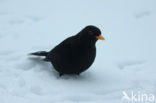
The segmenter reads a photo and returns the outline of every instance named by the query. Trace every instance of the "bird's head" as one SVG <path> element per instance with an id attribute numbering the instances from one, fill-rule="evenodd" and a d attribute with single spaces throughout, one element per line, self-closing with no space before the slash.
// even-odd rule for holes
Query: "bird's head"
<path id="1" fill-rule="evenodd" d="M 94 26 L 90 25 L 88 26 L 86 26 L 82 31 L 83 36 L 88 39 L 96 41 L 99 40 L 105 40 L 105 39 L 101 34 L 101 33 L 100 29 Z"/>

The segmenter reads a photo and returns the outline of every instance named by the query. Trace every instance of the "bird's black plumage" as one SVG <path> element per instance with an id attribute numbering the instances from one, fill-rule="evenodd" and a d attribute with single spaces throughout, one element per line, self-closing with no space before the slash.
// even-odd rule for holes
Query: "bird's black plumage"
<path id="1" fill-rule="evenodd" d="M 56 70 L 61 74 L 59 75 L 68 74 L 78 74 L 84 71 L 90 67 L 94 61 L 94 60 L 96 56 L 96 49 L 95 44 L 98 39 L 100 39 L 104 40 L 105 39 L 101 36 L 101 32 L 97 27 L 93 26 L 87 26 L 77 34 L 66 39 L 50 51 L 48 52 L 43 51 L 39 52 L 31 53 L 32 55 L 45 56 L 45 59 L 43 60 L 51 62 Z"/>

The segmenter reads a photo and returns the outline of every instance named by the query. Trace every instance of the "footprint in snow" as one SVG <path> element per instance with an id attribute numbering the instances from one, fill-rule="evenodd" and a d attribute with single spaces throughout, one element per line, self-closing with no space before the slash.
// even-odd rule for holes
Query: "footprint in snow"
<path id="1" fill-rule="evenodd" d="M 0 12 L 0 16 L 7 15 L 9 13 L 4 12 Z"/>
<path id="2" fill-rule="evenodd" d="M 134 14 L 135 18 L 139 19 L 140 18 L 144 18 L 142 17 L 149 16 L 151 13 L 151 11 L 144 11 L 142 12 L 136 13 Z"/>
<path id="3" fill-rule="evenodd" d="M 34 94 L 38 95 L 42 95 L 42 89 L 38 86 L 32 86 L 30 89 L 30 91 Z"/>
<path id="4" fill-rule="evenodd" d="M 146 62 L 144 61 L 130 61 L 128 62 L 124 62 L 118 65 L 119 69 L 123 69 L 134 68 L 143 66 Z"/>

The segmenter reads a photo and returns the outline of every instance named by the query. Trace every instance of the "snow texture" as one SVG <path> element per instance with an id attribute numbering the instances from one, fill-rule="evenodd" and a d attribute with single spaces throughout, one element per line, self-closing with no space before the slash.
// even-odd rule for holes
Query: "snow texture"
<path id="1" fill-rule="evenodd" d="M 0 0 L 0 75 L 0 103 L 129 103 L 129 101 L 122 101 L 121 99 L 123 95 L 122 91 L 129 93 L 132 91 L 138 91 L 152 94 L 156 96 L 156 45 L 156 1 L 154 0 L 76 0 L 4 0 Z M 97 55 L 94 64 L 86 71 L 79 76 L 74 75 L 70 76 L 66 75 L 62 77 L 59 77 L 57 72 L 55 71 L 50 63 L 43 62 L 40 58 L 31 57 L 26 54 L 36 51 L 44 50 L 49 51 L 64 39 L 75 34 L 88 25 L 94 25 L 100 28 L 103 35 L 106 39 L 105 41 L 98 41 L 96 45 L 97 49 Z"/>

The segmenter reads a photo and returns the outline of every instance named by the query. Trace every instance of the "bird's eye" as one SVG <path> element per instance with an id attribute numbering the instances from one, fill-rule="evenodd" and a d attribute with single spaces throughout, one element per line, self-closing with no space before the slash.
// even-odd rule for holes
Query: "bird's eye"
<path id="1" fill-rule="evenodd" d="M 89 34 L 92 35 L 93 35 L 93 32 L 92 31 L 88 31 Z"/>

